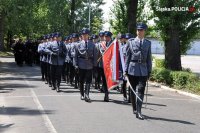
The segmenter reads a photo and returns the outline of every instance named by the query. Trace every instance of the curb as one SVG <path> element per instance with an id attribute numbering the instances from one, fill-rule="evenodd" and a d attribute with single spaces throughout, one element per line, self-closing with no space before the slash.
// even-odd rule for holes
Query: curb
<path id="1" fill-rule="evenodd" d="M 174 89 L 167 86 L 162 85 L 158 83 L 149 81 L 149 85 L 150 84 L 154 86 L 159 87 L 166 90 L 179 93 L 180 94 L 194 98 L 195 98 L 199 100 L 200 100 L 200 96 L 198 95 L 187 92 L 180 90 Z"/>

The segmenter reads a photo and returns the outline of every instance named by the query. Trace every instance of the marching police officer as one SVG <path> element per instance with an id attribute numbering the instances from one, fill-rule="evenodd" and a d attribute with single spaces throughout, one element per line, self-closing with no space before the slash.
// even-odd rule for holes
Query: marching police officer
<path id="1" fill-rule="evenodd" d="M 61 41 L 61 34 L 59 33 L 54 33 L 54 41 L 47 46 L 47 49 L 50 54 L 50 58 L 49 62 L 51 65 L 51 70 L 52 86 L 53 84 L 52 90 L 55 90 L 55 88 L 58 93 L 60 90 L 61 77 L 62 69 L 65 59 L 66 48 L 62 42 Z"/>
<path id="2" fill-rule="evenodd" d="M 44 45 L 43 47 L 44 43 L 46 37 L 44 36 L 40 38 L 42 38 L 42 40 L 38 47 L 38 50 L 37 50 L 40 55 L 40 64 L 42 77 L 43 82 L 47 77 L 44 76 L 46 76 L 45 73 L 43 65 L 43 61 L 42 61 L 44 50 Z"/>
<path id="3" fill-rule="evenodd" d="M 72 39 L 72 35 L 70 35 L 70 41 L 72 41 L 68 44 L 70 45 L 69 52 L 70 62 L 69 60 L 70 64 L 69 62 L 70 72 L 70 84 L 73 85 L 73 81 L 75 76 L 75 68 L 73 63 L 75 54 L 74 46 L 75 48 L 75 43 L 73 43 Z"/>
<path id="4" fill-rule="evenodd" d="M 48 81 L 49 87 L 52 87 L 52 81 L 51 74 L 51 70 L 50 57 L 51 57 L 50 53 L 49 53 L 47 48 L 49 44 L 50 45 L 53 41 L 53 35 L 55 34 L 52 33 L 50 34 L 48 34 L 47 37 L 47 44 L 45 48 L 45 51 L 47 55 L 47 67 L 46 65 L 47 69 L 46 67 L 47 71 L 47 75 L 48 79 L 47 77 Z"/>
<path id="5" fill-rule="evenodd" d="M 31 40 L 27 40 L 27 42 L 25 44 L 25 53 L 26 57 L 25 55 L 26 59 L 25 57 L 25 63 L 30 66 L 32 66 L 33 63 L 34 49 L 33 41 Z"/>
<path id="6" fill-rule="evenodd" d="M 73 33 L 72 36 L 72 42 L 71 47 L 72 45 L 71 50 L 71 54 L 73 58 L 73 67 L 75 71 L 74 70 L 75 83 L 74 88 L 78 89 L 76 88 L 78 88 L 79 80 L 79 75 L 77 70 L 75 70 L 75 66 L 77 65 L 74 64 L 75 60 L 75 51 L 76 53 L 75 48 L 78 44 L 79 42 L 79 35 L 77 33 Z"/>
<path id="7" fill-rule="evenodd" d="M 66 65 L 66 73 L 65 71 L 66 79 L 66 80 L 67 85 L 70 81 L 70 65 L 71 59 L 70 55 L 71 57 L 70 52 L 70 47 L 71 41 L 70 36 L 67 36 L 65 41 L 66 51 L 66 57 L 65 61 Z"/>
<path id="8" fill-rule="evenodd" d="M 103 81 L 102 87 L 103 85 L 103 90 L 105 93 L 104 101 L 107 102 L 109 102 L 108 90 L 106 82 L 106 80 L 103 67 L 103 63 L 102 58 L 103 54 L 108 47 L 109 47 L 112 42 L 112 38 L 110 37 L 112 37 L 112 33 L 109 31 L 105 31 L 103 35 L 104 37 L 104 41 L 101 41 L 99 44 L 98 50 L 100 51 L 100 58 L 98 58 L 99 64 L 99 68 L 100 66 L 99 70 L 101 71 L 99 71 L 102 78 L 102 83 Z"/>
<path id="9" fill-rule="evenodd" d="M 121 43 L 120 47 L 121 45 L 120 50 L 122 53 L 124 61 L 126 57 L 126 49 L 127 43 L 126 42 L 131 38 L 133 38 L 133 35 L 130 33 L 126 33 L 125 35 L 121 35 L 120 42 L 121 42 L 120 45 Z M 127 101 L 129 104 L 130 102 L 130 87 L 128 90 L 128 96 L 129 94 L 128 101 L 127 99 L 127 95 L 126 86 L 127 82 L 125 76 L 123 79 L 122 90 L 124 98 L 124 101 Z M 124 67 L 123 70 L 125 69 Z"/>
<path id="10" fill-rule="evenodd" d="M 75 48 L 75 59 L 74 61 L 76 70 L 79 69 L 80 86 L 81 100 L 84 100 L 84 98 L 86 102 L 90 102 L 89 94 L 90 90 L 90 85 L 92 81 L 92 71 L 94 66 L 96 66 L 96 60 L 97 62 L 96 53 L 96 48 L 92 41 L 89 40 L 89 29 L 85 28 L 83 28 L 81 32 L 82 34 L 82 39 Z M 85 94 L 84 91 L 84 82 L 85 84 Z"/>
<path id="11" fill-rule="evenodd" d="M 93 76 L 95 80 L 95 89 L 100 90 L 100 84 L 101 76 L 100 78 L 99 68 L 97 64 L 97 67 L 94 67 L 93 74 Z M 92 38 L 93 38 L 93 42 L 96 48 L 98 49 L 99 42 L 98 41 L 99 36 L 97 35 L 93 35 Z M 97 53 L 97 57 L 99 54 L 100 53 Z"/>
<path id="12" fill-rule="evenodd" d="M 131 85 L 135 92 L 137 87 L 137 93 L 139 97 L 142 101 L 141 101 L 137 98 L 136 100 L 135 96 L 131 90 L 131 96 L 133 111 L 136 115 L 136 118 L 143 120 L 144 118 L 141 113 L 142 104 L 144 96 L 145 86 L 146 88 L 146 82 L 150 74 L 152 69 L 151 50 L 151 42 L 143 37 L 145 37 L 145 30 L 147 29 L 147 25 L 143 23 L 138 23 L 137 26 L 137 37 L 134 39 L 132 38 L 128 40 L 127 47 L 127 55 L 125 63 L 125 75 L 127 74 Z"/>
<path id="13" fill-rule="evenodd" d="M 120 41 L 120 58 L 121 56 L 122 60 L 125 60 L 126 54 L 126 44 L 125 37 L 127 37 L 123 34 L 119 37 Z M 127 101 L 127 97 L 126 86 L 126 81 L 123 77 L 123 82 L 121 91 L 122 91 L 124 99 L 124 101 Z M 122 57 L 121 55 L 122 53 Z M 123 68 L 123 65 L 122 66 Z M 123 69 L 124 71 L 124 68 Z"/>
<path id="14" fill-rule="evenodd" d="M 15 45 L 13 48 L 14 50 L 15 60 L 18 66 L 23 66 L 24 57 L 23 59 L 23 57 L 25 49 L 23 42 L 22 44 L 22 39 L 19 39 L 19 40 Z"/>
<path id="15" fill-rule="evenodd" d="M 68 36 L 66 36 L 63 41 L 65 42 L 63 42 L 66 48 L 66 54 L 65 52 L 66 57 L 65 60 L 62 71 L 62 77 L 65 82 L 68 83 L 68 64 L 67 60 L 68 56 L 67 57 L 68 52 L 67 48 L 68 50 Z"/>

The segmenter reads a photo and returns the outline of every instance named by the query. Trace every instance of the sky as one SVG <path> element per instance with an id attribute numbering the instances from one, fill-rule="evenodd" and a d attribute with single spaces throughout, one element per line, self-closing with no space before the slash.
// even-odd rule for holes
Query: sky
<path id="1" fill-rule="evenodd" d="M 103 17 L 105 24 L 103 24 L 103 29 L 104 31 L 109 30 L 110 25 L 108 21 L 110 17 L 109 18 L 110 15 L 108 14 L 112 11 L 110 11 L 110 6 L 111 8 L 113 4 L 113 0 L 104 0 L 105 3 L 106 4 L 100 7 L 103 9 L 103 14 L 104 12 Z"/>

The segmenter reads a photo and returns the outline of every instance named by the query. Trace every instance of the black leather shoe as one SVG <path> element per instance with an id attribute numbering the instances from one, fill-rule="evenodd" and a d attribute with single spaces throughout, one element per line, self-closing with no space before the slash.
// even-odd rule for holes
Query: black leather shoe
<path id="1" fill-rule="evenodd" d="M 60 90 L 59 86 L 57 86 L 56 91 L 59 92 L 60 92 Z"/>
<path id="2" fill-rule="evenodd" d="M 139 120 L 144 120 L 144 117 L 139 113 L 137 113 L 136 116 L 136 118 L 141 119 Z"/>
<path id="3" fill-rule="evenodd" d="M 76 85 L 75 84 L 74 89 L 78 89 L 78 86 Z"/>
<path id="4" fill-rule="evenodd" d="M 83 96 L 81 96 L 81 100 L 85 100 L 85 97 Z"/>
<path id="5" fill-rule="evenodd" d="M 135 110 L 134 109 L 133 114 L 137 114 L 137 111 Z"/>
<path id="6" fill-rule="evenodd" d="M 107 102 L 109 102 L 109 98 L 108 97 L 104 97 L 104 101 Z"/>
<path id="7" fill-rule="evenodd" d="M 56 87 L 52 87 L 52 90 L 56 90 Z"/>
<path id="8" fill-rule="evenodd" d="M 87 102 L 91 102 L 90 98 L 89 97 L 85 97 L 85 101 Z"/>
<path id="9" fill-rule="evenodd" d="M 125 97 L 123 98 L 124 102 L 127 102 L 127 98 Z"/>

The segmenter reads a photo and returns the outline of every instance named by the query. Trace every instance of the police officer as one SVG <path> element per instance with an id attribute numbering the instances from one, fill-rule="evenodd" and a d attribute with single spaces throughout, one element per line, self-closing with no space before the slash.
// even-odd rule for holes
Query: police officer
<path id="1" fill-rule="evenodd" d="M 33 62 L 34 64 L 39 65 L 40 63 L 40 54 L 37 52 L 38 48 L 39 43 L 40 45 L 40 40 L 38 39 L 34 41 L 33 46 L 33 54 L 34 52 Z"/>
<path id="2" fill-rule="evenodd" d="M 61 34 L 59 33 L 54 33 L 54 41 L 47 46 L 47 49 L 50 54 L 50 59 L 49 61 L 51 65 L 51 71 L 52 85 L 53 85 L 52 89 L 55 90 L 55 88 L 58 93 L 60 90 L 61 77 L 62 69 L 64 62 L 65 58 L 66 48 L 62 42 L 61 41 Z"/>
<path id="3" fill-rule="evenodd" d="M 47 48 L 49 44 L 50 45 L 53 41 L 53 38 L 54 34 L 52 33 L 50 34 L 48 34 L 47 37 L 47 44 L 45 48 L 45 51 L 47 55 L 47 75 L 48 79 L 47 77 L 48 81 L 49 87 L 52 87 L 52 83 L 51 70 L 50 57 L 51 57 L 50 52 L 49 53 Z"/>
<path id="4" fill-rule="evenodd" d="M 46 38 L 45 35 L 42 37 L 41 36 L 42 40 L 38 47 L 38 50 L 37 50 L 40 55 L 40 63 L 42 78 L 42 79 L 44 82 L 47 77 L 44 76 L 46 76 L 45 73 L 43 65 L 43 60 L 42 62 L 44 51 L 44 42 Z"/>
<path id="5" fill-rule="evenodd" d="M 68 64 L 67 60 L 67 56 L 68 50 L 67 51 L 68 45 L 68 36 L 64 37 L 64 38 L 63 42 L 66 48 L 66 54 L 65 52 L 66 57 L 65 60 L 62 71 L 62 76 L 63 80 L 67 83 L 68 81 L 67 80 L 68 78 L 67 73 L 68 75 L 67 67 L 68 69 L 67 62 Z"/>
<path id="6" fill-rule="evenodd" d="M 103 68 L 102 59 L 102 55 L 104 51 L 104 49 L 106 49 L 104 38 L 104 31 L 100 31 L 99 34 L 99 41 L 96 45 L 98 50 L 97 55 L 98 56 L 97 65 L 96 69 L 98 73 L 97 79 L 96 83 L 97 81 L 97 85 L 99 85 L 102 80 L 104 76 Z M 104 92 L 104 89 L 103 89 L 105 85 L 102 83 L 102 87 L 100 89 L 100 85 L 99 87 L 101 92 Z"/>
<path id="7" fill-rule="evenodd" d="M 82 39 L 75 48 L 75 66 L 76 70 L 79 69 L 80 82 L 80 86 L 81 100 L 84 100 L 84 98 L 86 102 L 90 102 L 89 94 L 90 90 L 90 86 L 92 81 L 92 71 L 94 66 L 96 66 L 97 57 L 96 56 L 96 48 L 92 41 L 89 40 L 89 29 L 85 28 L 83 28 L 81 32 L 82 34 Z M 84 82 L 85 84 L 85 94 L 84 91 Z"/>
<path id="8" fill-rule="evenodd" d="M 72 33 L 70 36 L 70 41 L 71 41 L 69 45 L 70 45 L 69 51 L 70 61 L 69 60 L 70 64 L 69 62 L 70 72 L 70 84 L 73 85 L 73 83 L 75 75 L 75 68 L 73 63 L 75 52 L 74 48 L 75 44 L 74 42 L 73 44 L 72 37 Z"/>
<path id="9" fill-rule="evenodd" d="M 28 39 L 26 43 L 25 44 L 25 53 L 26 57 L 25 55 L 26 59 L 25 57 L 25 62 L 28 66 L 32 66 L 33 63 L 34 49 L 33 41 L 29 39 L 29 41 Z"/>
<path id="10" fill-rule="evenodd" d="M 108 90 L 106 82 L 106 80 L 103 67 L 103 63 L 102 58 L 103 54 L 108 47 L 109 47 L 112 42 L 112 38 L 110 37 L 112 37 L 112 33 L 109 31 L 105 31 L 104 34 L 104 41 L 102 40 L 99 44 L 98 50 L 100 51 L 100 56 L 101 54 L 100 58 L 98 58 L 100 68 L 98 69 L 101 71 L 99 71 L 102 78 L 102 83 L 103 81 L 102 87 L 103 85 L 103 90 L 105 93 L 104 101 L 107 102 L 109 102 Z"/>
<path id="11" fill-rule="evenodd" d="M 97 64 L 97 67 L 94 67 L 93 74 L 93 76 L 95 80 L 95 89 L 101 90 L 100 89 L 100 83 L 101 79 L 99 71 L 99 68 Z M 93 42 L 96 48 L 98 49 L 99 41 L 98 43 L 99 36 L 97 35 L 93 35 L 92 38 L 93 38 Z M 99 54 L 100 53 L 97 53 L 97 57 Z"/>
<path id="12" fill-rule="evenodd" d="M 73 33 L 72 36 L 71 52 L 71 54 L 72 58 L 73 56 L 73 65 L 75 72 L 74 70 L 75 81 L 74 88 L 77 89 L 78 88 L 79 80 L 79 75 L 77 70 L 75 70 L 75 65 L 76 67 L 75 62 L 75 51 L 76 53 L 75 48 L 78 44 L 79 42 L 79 35 L 77 33 Z"/>
<path id="13" fill-rule="evenodd" d="M 120 44 L 121 48 L 120 46 L 120 52 L 122 52 L 122 56 L 124 57 L 122 57 L 124 60 L 125 62 L 126 54 L 126 49 L 127 43 L 126 42 L 131 38 L 133 38 L 133 35 L 130 33 L 126 33 L 125 35 L 121 35 L 120 40 Z M 125 77 L 123 77 L 122 92 L 124 97 L 124 101 L 127 101 L 128 103 L 132 102 L 130 100 L 130 87 L 128 90 L 128 94 L 129 96 L 127 100 L 127 91 L 126 90 L 127 82 Z M 126 68 L 123 68 L 123 73 L 125 69 Z"/>
<path id="14" fill-rule="evenodd" d="M 13 48 L 14 50 L 15 59 L 18 66 L 23 66 L 24 57 L 23 59 L 23 57 L 25 49 L 24 45 L 21 38 L 20 40 L 19 38 L 19 40 L 15 45 Z"/>
<path id="15" fill-rule="evenodd" d="M 139 97 L 142 101 L 141 102 L 138 98 L 136 99 L 134 94 L 131 91 L 131 96 L 133 111 L 136 115 L 136 118 L 143 120 L 144 118 L 141 113 L 142 104 L 144 96 L 145 86 L 146 88 L 146 82 L 150 74 L 152 69 L 151 50 L 151 42 L 143 37 L 145 37 L 145 30 L 147 29 L 147 25 L 143 23 L 138 23 L 137 26 L 137 37 L 134 39 L 132 38 L 128 40 L 127 47 L 127 55 L 125 65 L 125 76 L 127 73 L 130 83 L 134 90 L 136 90 L 137 87 L 137 93 Z"/>
<path id="16" fill-rule="evenodd" d="M 65 61 L 66 65 L 66 69 L 65 73 L 66 77 L 66 83 L 68 84 L 70 81 L 70 63 L 71 59 L 70 54 L 70 47 L 71 41 L 70 36 L 67 36 L 65 41 L 66 51 L 66 57 Z"/>
<path id="17" fill-rule="evenodd" d="M 125 60 L 126 52 L 126 43 L 125 39 L 126 35 L 122 34 L 122 36 L 121 34 L 119 38 L 120 40 L 120 56 L 121 60 Z M 121 89 L 122 87 L 121 92 L 123 93 L 124 101 L 127 101 L 127 97 L 126 86 L 126 81 L 124 77 L 123 76 L 123 81 L 122 85 Z M 122 67 L 123 71 L 124 71 L 124 67 L 123 69 Z M 123 65 L 121 66 L 123 67 Z"/>

